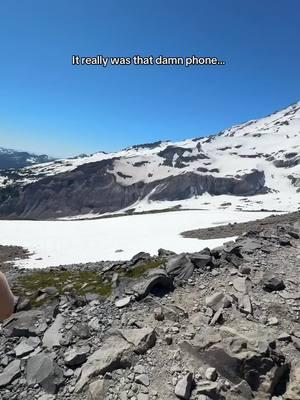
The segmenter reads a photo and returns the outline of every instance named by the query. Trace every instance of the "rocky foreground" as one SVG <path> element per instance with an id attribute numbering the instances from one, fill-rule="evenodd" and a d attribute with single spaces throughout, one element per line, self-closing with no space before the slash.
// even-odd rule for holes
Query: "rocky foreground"
<path id="1" fill-rule="evenodd" d="M 156 258 L 142 252 L 128 262 L 104 262 L 90 265 L 30 272 L 11 269 L 9 276 L 15 291 L 21 295 L 17 313 L 2 325 L 0 333 L 0 398 L 4 400 L 31 399 L 45 400 L 58 399 L 120 400 L 189 399 L 208 400 L 273 399 L 300 400 L 300 232 L 299 215 L 295 214 L 288 223 L 261 225 L 244 233 L 234 242 L 228 242 L 223 247 L 192 254 L 175 254 L 161 249 Z"/>

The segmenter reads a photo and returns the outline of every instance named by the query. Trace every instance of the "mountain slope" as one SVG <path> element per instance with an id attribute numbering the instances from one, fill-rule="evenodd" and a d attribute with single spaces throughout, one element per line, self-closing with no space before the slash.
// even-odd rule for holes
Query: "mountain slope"
<path id="1" fill-rule="evenodd" d="M 134 146 L 116 153 L 98 153 L 73 159 L 60 160 L 23 169 L 11 180 L 11 186 L 20 188 L 4 197 L 0 209 L 1 216 L 16 216 L 28 218 L 42 218 L 65 217 L 78 215 L 110 213 L 133 208 L 137 211 L 176 206 L 203 207 L 203 200 L 208 198 L 210 203 L 223 208 L 225 203 L 238 209 L 257 209 L 264 208 L 291 211 L 297 209 L 300 204 L 300 102 L 267 117 L 230 128 L 210 137 L 187 140 L 178 143 L 164 142 Z M 8 189 L 7 183 L 4 190 Z"/>
<path id="2" fill-rule="evenodd" d="M 36 164 L 39 164 L 51 161 L 53 159 L 45 155 L 39 155 L 33 154 L 26 152 L 13 150 L 0 147 L 0 169 L 9 169 L 11 168 L 16 169 L 25 167 Z"/>

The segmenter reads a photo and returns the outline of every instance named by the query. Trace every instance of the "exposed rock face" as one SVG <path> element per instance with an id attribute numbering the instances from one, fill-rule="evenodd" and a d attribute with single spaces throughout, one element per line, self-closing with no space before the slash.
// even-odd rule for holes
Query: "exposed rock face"
<path id="1" fill-rule="evenodd" d="M 181 200 L 189 198 L 195 195 L 200 195 L 206 192 L 215 195 L 227 194 L 238 195 L 253 195 L 265 192 L 265 179 L 263 171 L 254 171 L 239 178 L 218 178 L 211 175 L 200 175 L 193 173 L 187 173 L 147 183 L 142 181 L 129 185 L 122 185 L 110 171 L 113 169 L 114 159 L 88 164 L 84 164 L 73 171 L 46 178 L 21 188 L 17 194 L 0 205 L 0 215 L 15 216 L 26 218 L 42 218 L 59 217 L 82 214 L 93 211 L 101 213 L 112 212 L 125 208 L 148 195 L 150 200 Z"/>
<path id="2" fill-rule="evenodd" d="M 145 211 L 144 200 L 161 201 L 181 201 L 174 206 L 184 206 L 184 200 L 207 193 L 212 195 L 253 196 L 257 194 L 267 194 L 267 196 L 255 199 L 240 199 L 232 201 L 225 201 L 219 208 L 231 207 L 265 209 L 271 205 L 276 210 L 296 210 L 299 203 L 299 166 L 300 104 L 296 103 L 267 117 L 231 127 L 213 136 L 187 140 L 175 143 L 165 141 L 133 146 L 115 153 L 96 153 L 89 156 L 83 155 L 76 158 L 58 160 L 41 165 L 26 167 L 20 170 L 1 170 L 1 147 L 0 152 L 0 216 L 28 218 L 48 218 L 63 217 L 93 213 L 101 214 L 123 210 L 124 214 Z"/>
<path id="3" fill-rule="evenodd" d="M 151 200 L 182 200 L 196 195 L 200 195 L 206 192 L 213 195 L 229 194 L 236 195 L 240 195 L 244 196 L 258 194 L 264 192 L 265 177 L 263 171 L 255 171 L 240 177 L 240 179 L 232 178 L 220 178 L 209 175 L 199 175 L 192 173 L 188 173 L 168 178 L 164 185 L 163 185 L 151 195 Z"/>

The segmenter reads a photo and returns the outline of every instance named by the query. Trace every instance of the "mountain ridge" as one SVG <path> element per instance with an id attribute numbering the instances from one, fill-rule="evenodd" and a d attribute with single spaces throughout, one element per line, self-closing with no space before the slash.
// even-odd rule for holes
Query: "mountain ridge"
<path id="1" fill-rule="evenodd" d="M 25 167 L 36 164 L 39 164 L 51 161 L 55 159 L 45 154 L 40 154 L 40 155 L 33 153 L 21 150 L 16 150 L 9 148 L 5 148 L 0 146 L 0 169 L 12 169 L 10 168 L 16 169 Z"/>
<path id="2" fill-rule="evenodd" d="M 54 218 L 90 214 L 102 214 L 121 211 L 129 208 L 141 211 L 143 207 L 156 207 L 158 203 L 196 200 L 200 196 L 226 196 L 231 199 L 235 196 L 259 196 L 257 203 L 268 208 L 280 208 L 284 211 L 294 211 L 299 204 L 300 180 L 300 102 L 298 102 L 264 118 L 253 120 L 224 130 L 215 135 L 176 142 L 164 141 L 135 145 L 115 153 L 98 152 L 91 155 L 59 160 L 22 169 L 15 175 L 10 184 L 2 185 L 5 191 L 8 187 L 18 188 L 13 195 L 9 194 L 0 205 L 0 216 L 16 216 L 28 218 Z"/>

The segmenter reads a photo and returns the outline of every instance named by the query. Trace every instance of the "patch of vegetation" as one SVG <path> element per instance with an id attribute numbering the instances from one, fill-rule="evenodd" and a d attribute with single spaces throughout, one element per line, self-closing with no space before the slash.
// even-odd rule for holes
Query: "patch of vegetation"
<path id="1" fill-rule="evenodd" d="M 112 292 L 112 284 L 110 279 L 106 279 L 99 271 L 58 271 L 40 271 L 26 274 L 18 277 L 13 286 L 13 291 L 17 296 L 21 296 L 29 299 L 31 303 L 32 307 L 38 307 L 51 301 L 57 296 L 57 294 L 61 295 L 67 292 L 73 293 L 82 297 L 88 293 L 97 294 L 103 297 L 109 297 Z M 115 272 L 118 272 L 121 279 L 138 279 L 150 270 L 158 268 L 166 261 L 162 258 L 155 261 L 150 261 L 136 266 L 127 271 L 120 268 Z M 37 292 L 47 288 L 56 288 L 58 293 L 44 295 Z"/>
<path id="2" fill-rule="evenodd" d="M 19 296 L 24 296 L 30 299 L 33 306 L 37 306 L 41 305 L 41 302 L 37 296 L 37 291 L 40 289 L 44 289 L 50 287 L 55 287 L 60 295 L 67 291 L 69 291 L 78 295 L 82 296 L 88 293 L 97 294 L 104 297 L 110 296 L 112 289 L 111 283 L 104 281 L 99 272 L 91 271 L 81 271 L 77 272 L 67 271 L 48 271 L 46 272 L 37 272 L 19 277 L 15 283 L 13 289 L 14 293 Z M 44 300 L 49 301 L 49 297 Z"/>

